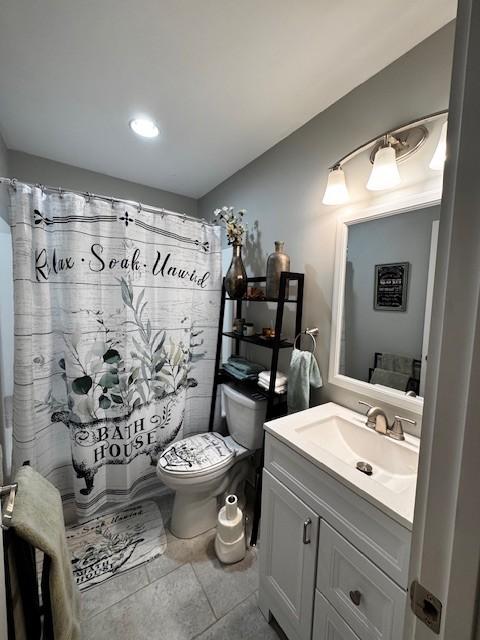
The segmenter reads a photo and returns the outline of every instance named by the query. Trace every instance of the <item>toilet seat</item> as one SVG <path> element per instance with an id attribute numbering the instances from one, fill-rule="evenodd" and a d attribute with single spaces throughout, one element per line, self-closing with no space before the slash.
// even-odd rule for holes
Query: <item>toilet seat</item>
<path id="1" fill-rule="evenodd" d="M 230 447 L 222 436 L 214 432 L 209 432 L 191 436 L 175 442 L 168 446 L 159 458 L 158 463 L 158 470 L 172 477 L 185 478 L 199 477 L 217 472 L 230 466 L 236 455 L 236 451 Z"/>

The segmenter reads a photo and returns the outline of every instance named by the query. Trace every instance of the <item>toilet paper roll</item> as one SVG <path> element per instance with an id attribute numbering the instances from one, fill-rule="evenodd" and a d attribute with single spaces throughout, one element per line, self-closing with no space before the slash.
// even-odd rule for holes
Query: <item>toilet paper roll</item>
<path id="1" fill-rule="evenodd" d="M 237 516 L 238 502 L 237 496 L 231 494 L 226 497 L 225 504 L 225 513 L 227 521 L 231 521 L 235 520 Z"/>

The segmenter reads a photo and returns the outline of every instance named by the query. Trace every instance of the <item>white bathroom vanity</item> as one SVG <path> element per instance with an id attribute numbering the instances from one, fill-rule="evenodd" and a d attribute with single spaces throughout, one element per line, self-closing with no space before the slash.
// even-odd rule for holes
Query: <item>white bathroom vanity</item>
<path id="1" fill-rule="evenodd" d="M 417 473 L 419 440 L 407 434 L 402 443 L 368 428 L 364 416 L 331 402 L 265 424 L 266 436 L 260 550 L 260 581 L 259 606 L 268 620 L 273 615 L 290 640 L 401 640 L 407 603 L 408 570 Z M 371 466 L 371 476 L 359 470 L 356 463 L 365 463 Z"/>

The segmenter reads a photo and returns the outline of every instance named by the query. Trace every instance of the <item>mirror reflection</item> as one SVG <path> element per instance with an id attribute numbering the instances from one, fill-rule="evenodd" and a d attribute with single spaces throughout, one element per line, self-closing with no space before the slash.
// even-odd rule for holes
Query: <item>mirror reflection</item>
<path id="1" fill-rule="evenodd" d="M 433 283 L 439 220 L 439 206 L 431 206 L 349 224 L 345 272 L 344 306 L 339 373 L 355 379 L 413 395 L 423 396 L 427 361 Z"/>

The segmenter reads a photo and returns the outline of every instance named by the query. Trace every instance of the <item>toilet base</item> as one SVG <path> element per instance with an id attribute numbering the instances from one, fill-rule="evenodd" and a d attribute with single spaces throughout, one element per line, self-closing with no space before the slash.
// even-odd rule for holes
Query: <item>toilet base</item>
<path id="1" fill-rule="evenodd" d="M 170 526 L 171 532 L 178 538 L 189 539 L 199 535 L 215 527 L 217 520 L 217 497 L 210 494 L 189 493 L 185 493 L 177 491 L 174 500 Z"/>
<path id="2" fill-rule="evenodd" d="M 221 470 L 217 475 L 209 476 L 201 482 L 193 477 L 189 483 L 187 479 L 173 482 L 171 477 L 159 474 L 166 484 L 176 491 L 174 498 L 170 529 L 177 538 L 190 539 L 216 527 L 218 512 L 218 498 L 226 491 L 230 493 L 238 493 L 241 501 L 244 483 L 248 470 L 248 459 L 240 459 L 226 473 Z"/>

